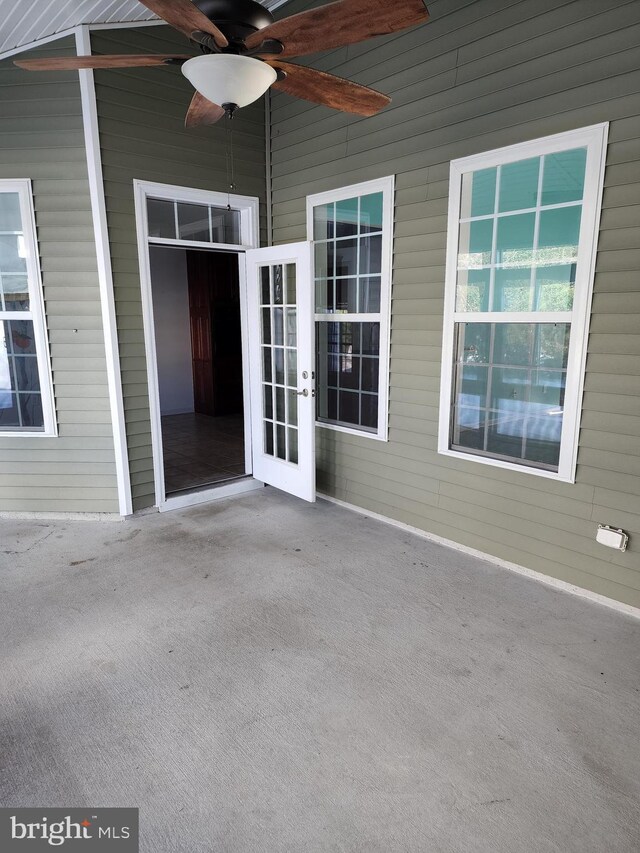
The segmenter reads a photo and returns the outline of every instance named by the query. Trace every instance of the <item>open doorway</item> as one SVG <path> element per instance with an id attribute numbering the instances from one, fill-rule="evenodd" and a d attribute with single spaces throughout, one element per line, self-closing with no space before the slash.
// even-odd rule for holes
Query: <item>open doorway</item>
<path id="1" fill-rule="evenodd" d="M 245 441 L 240 285 L 238 253 L 152 245 L 149 250 L 164 470 L 165 494 L 169 496 L 230 482 L 247 476 Z"/>

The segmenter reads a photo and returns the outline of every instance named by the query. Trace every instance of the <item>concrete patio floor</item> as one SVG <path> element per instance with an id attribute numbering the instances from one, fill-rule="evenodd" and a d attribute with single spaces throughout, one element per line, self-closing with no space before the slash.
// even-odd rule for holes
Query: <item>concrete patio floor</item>
<path id="1" fill-rule="evenodd" d="M 144 853 L 383 851 L 526 853 L 636 853 L 640 847 L 640 621 L 322 501 L 312 506 L 270 490 L 166 515 L 147 515 L 122 523 L 0 520 L 1 806 L 139 806 Z"/>

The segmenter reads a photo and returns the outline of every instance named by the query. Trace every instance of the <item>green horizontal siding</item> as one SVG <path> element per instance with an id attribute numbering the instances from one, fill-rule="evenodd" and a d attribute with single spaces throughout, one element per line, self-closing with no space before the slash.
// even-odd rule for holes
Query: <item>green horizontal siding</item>
<path id="1" fill-rule="evenodd" d="M 133 179 L 218 191 L 228 190 L 225 154 L 225 129 L 223 125 L 186 131 L 183 120 L 194 91 L 177 67 L 96 72 L 100 135 L 116 305 L 129 458 L 132 466 L 132 489 L 136 511 L 155 502 L 149 407 L 133 192 Z M 261 102 L 240 111 L 234 122 L 235 184 L 237 194 L 260 197 L 263 218 L 266 187 L 264 109 Z M 168 27 L 150 27 L 127 30 L 100 31 L 92 34 L 92 48 L 95 53 L 189 53 L 190 47 L 186 40 Z"/>
<path id="2" fill-rule="evenodd" d="M 274 236 L 276 243 L 304 239 L 306 195 L 395 173 L 396 189 L 389 421 L 388 443 L 318 429 L 318 481 L 320 490 L 377 513 L 627 603 L 640 605 L 640 204 L 640 3 L 615 0 L 605 5 L 591 0 L 434 0 L 428 4 L 432 19 L 425 27 L 317 56 L 305 63 L 389 93 L 393 103 L 378 116 L 361 120 L 279 94 L 272 96 L 272 161 Z M 437 446 L 449 169 L 451 159 L 603 121 L 611 121 L 576 481 L 574 485 L 438 455 Z M 625 554 L 603 548 L 594 541 L 598 522 L 619 526 L 631 533 L 630 547 Z M 288 15 L 317 4 L 294 1 L 286 7 Z"/>
<path id="3" fill-rule="evenodd" d="M 37 233 L 53 372 L 54 392 L 59 434 L 57 438 L 0 437 L 0 511 L 45 512 L 118 512 L 118 502 L 112 428 L 109 406 L 101 309 L 82 120 L 79 82 L 77 73 L 29 73 L 14 66 L 11 59 L 0 62 L 0 178 L 30 178 L 33 183 Z M 29 53 L 29 57 L 75 55 L 75 40 L 65 39 Z"/>

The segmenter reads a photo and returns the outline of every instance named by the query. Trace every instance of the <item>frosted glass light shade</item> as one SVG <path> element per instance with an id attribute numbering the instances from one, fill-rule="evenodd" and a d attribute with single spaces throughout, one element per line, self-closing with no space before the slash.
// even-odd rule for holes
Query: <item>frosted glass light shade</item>
<path id="1" fill-rule="evenodd" d="M 198 92 L 212 102 L 221 106 L 225 104 L 235 104 L 239 107 L 243 107 L 259 99 L 277 79 L 277 72 L 264 62 L 253 58 L 229 54 L 214 54 L 195 57 L 182 64 L 182 72 Z"/>

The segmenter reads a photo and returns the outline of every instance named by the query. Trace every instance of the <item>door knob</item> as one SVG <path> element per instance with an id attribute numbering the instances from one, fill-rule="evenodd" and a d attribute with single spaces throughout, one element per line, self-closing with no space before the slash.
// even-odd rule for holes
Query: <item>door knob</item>
<path id="1" fill-rule="evenodd" d="M 308 397 L 309 396 L 309 392 L 308 389 L 303 389 L 305 390 L 299 391 L 298 390 L 297 395 L 300 396 Z"/>

